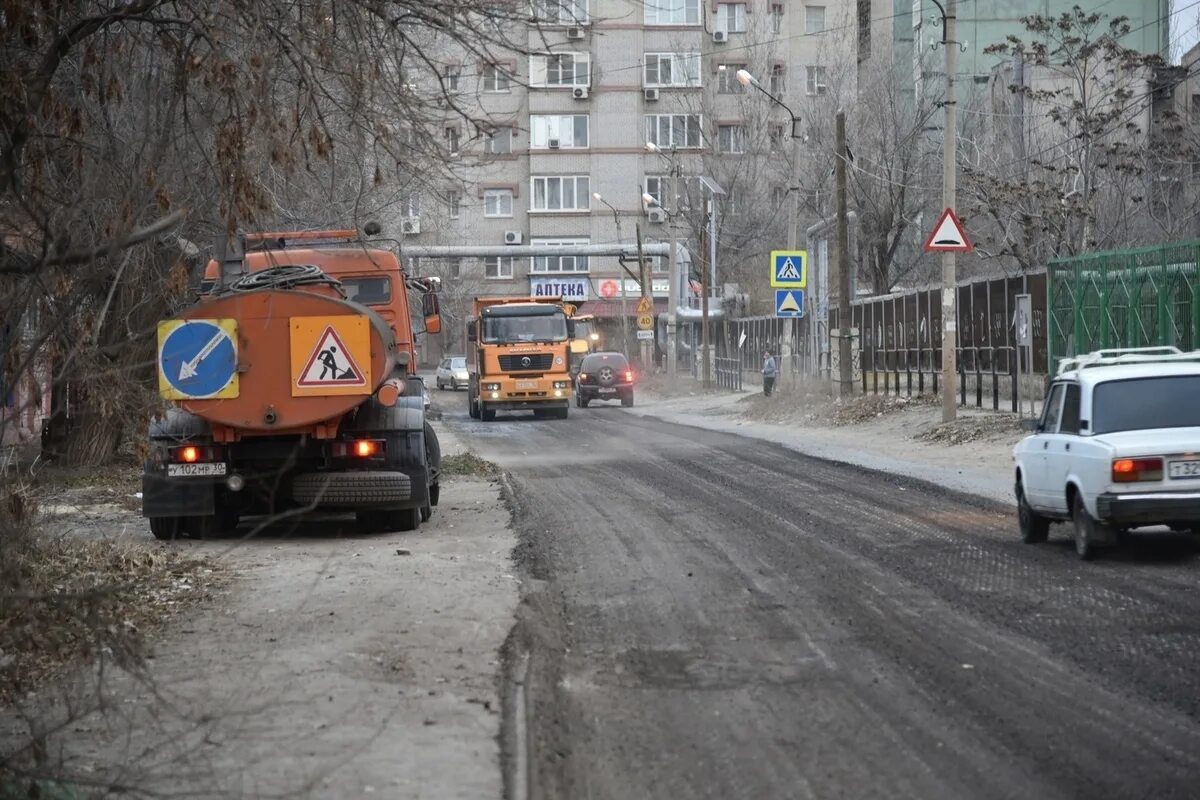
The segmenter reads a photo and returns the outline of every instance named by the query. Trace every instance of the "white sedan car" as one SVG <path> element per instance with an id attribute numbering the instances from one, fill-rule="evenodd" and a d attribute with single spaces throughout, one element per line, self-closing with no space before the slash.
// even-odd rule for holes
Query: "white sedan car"
<path id="1" fill-rule="evenodd" d="M 440 390 L 448 387 L 456 391 L 461 387 L 466 388 L 469 383 L 469 376 L 465 357 L 461 356 L 445 357 L 439 364 L 435 376 L 436 387 Z"/>
<path id="2" fill-rule="evenodd" d="M 1137 527 L 1166 525 L 1176 530 L 1200 531 L 1200 352 L 1185 354 L 1170 347 L 1141 350 L 1103 351 L 1063 362 L 1065 368 L 1055 377 L 1046 398 L 1041 418 L 1030 423 L 1033 433 L 1014 447 L 1016 490 L 1021 535 L 1025 542 L 1045 542 L 1050 522 L 1072 521 L 1077 554 L 1084 559 L 1094 556 L 1098 547 L 1115 544 L 1120 535 Z"/>

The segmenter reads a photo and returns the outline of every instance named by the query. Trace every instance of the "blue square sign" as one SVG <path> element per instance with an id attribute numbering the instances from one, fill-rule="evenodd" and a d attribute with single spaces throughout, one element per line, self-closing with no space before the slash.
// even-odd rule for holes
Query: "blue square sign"
<path id="1" fill-rule="evenodd" d="M 799 289 L 781 289 L 775 291 L 775 316 L 780 317 L 800 318 L 804 316 L 804 291 Z"/>
<path id="2" fill-rule="evenodd" d="M 771 251 L 771 276 L 770 285 L 775 288 L 788 288 L 805 289 L 807 284 L 807 251 L 799 250 L 797 251 Z"/>

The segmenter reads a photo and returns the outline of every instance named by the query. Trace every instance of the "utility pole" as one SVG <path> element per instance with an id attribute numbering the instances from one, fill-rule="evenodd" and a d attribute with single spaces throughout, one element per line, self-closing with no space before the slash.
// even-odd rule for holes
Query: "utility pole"
<path id="1" fill-rule="evenodd" d="M 853 324 L 850 300 L 851 291 L 847 194 L 847 151 L 845 113 L 839 109 L 836 115 L 835 135 L 836 229 L 839 290 L 838 316 L 839 396 L 848 399 L 853 393 L 852 363 L 852 336 Z"/>
<path id="2" fill-rule="evenodd" d="M 648 274 L 647 263 L 643 255 L 641 223 L 636 225 L 636 238 L 639 267 L 638 273 L 641 290 L 641 296 L 644 301 L 649 301 L 652 305 L 651 292 L 651 286 Z M 653 367 L 653 340 L 640 339 L 641 329 L 639 325 L 639 345 L 641 361 L 643 371 L 650 371 Z"/>
<path id="3" fill-rule="evenodd" d="M 677 368 L 676 314 L 678 278 L 676 273 L 678 268 L 677 259 L 677 236 L 674 213 L 668 217 L 668 224 L 670 228 L 670 249 L 668 259 L 668 302 L 666 332 L 666 344 L 667 358 L 666 369 L 669 376 L 675 376 Z M 677 203 L 674 210 L 678 209 Z"/>
<path id="4" fill-rule="evenodd" d="M 944 108 L 944 148 L 943 203 L 945 208 L 954 209 L 956 205 L 956 97 L 955 77 L 957 68 L 958 44 L 956 37 L 956 0 L 946 0 L 943 23 L 943 44 L 945 51 L 946 93 Z M 942 253 L 942 324 L 943 422 L 953 421 L 956 417 L 957 406 L 956 325 L 956 268 L 954 252 L 946 251 Z"/>
<path id="5" fill-rule="evenodd" d="M 702 315 L 701 330 L 702 386 L 706 390 L 711 389 L 711 363 L 709 355 L 709 264 L 703 264 L 701 271 Z M 701 234 L 702 241 L 700 249 L 702 260 L 706 261 L 712 258 L 708 252 L 708 239 L 712 237 L 707 228 Z M 710 200 L 710 207 L 709 214 L 713 213 L 711 206 L 716 204 Z"/>
<path id="6" fill-rule="evenodd" d="M 799 224 L 802 203 L 800 175 L 803 142 L 798 129 L 798 118 L 792 117 L 792 160 L 794 184 L 790 189 L 792 195 L 790 205 L 787 238 L 787 247 L 789 251 L 796 251 L 799 246 Z M 791 376 L 791 384 L 794 388 L 796 381 L 796 370 L 792 367 L 793 344 L 795 333 L 794 320 L 790 317 L 785 319 L 784 338 L 781 350 L 781 368 L 786 368 Z M 813 271 L 809 270 L 808 294 L 809 298 L 814 297 L 813 291 L 815 287 L 812 277 Z M 815 314 L 811 314 L 806 322 L 809 327 L 815 325 Z M 811 301 L 805 304 L 811 309 L 815 309 L 815 305 Z"/>

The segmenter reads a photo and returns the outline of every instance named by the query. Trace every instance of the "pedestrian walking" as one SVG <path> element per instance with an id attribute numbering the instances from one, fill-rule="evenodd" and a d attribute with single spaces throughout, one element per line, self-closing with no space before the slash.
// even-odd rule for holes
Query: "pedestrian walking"
<path id="1" fill-rule="evenodd" d="M 762 369 L 764 396 L 771 396 L 777 375 L 776 362 L 768 349 L 764 354 L 764 359 Z"/>

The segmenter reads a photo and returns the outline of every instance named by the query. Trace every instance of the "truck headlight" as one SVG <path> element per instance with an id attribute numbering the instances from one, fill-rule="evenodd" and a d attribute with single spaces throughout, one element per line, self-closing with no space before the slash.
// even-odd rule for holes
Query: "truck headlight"
<path id="1" fill-rule="evenodd" d="M 501 387 L 499 383 L 488 383 L 484 385 L 484 390 L 489 391 L 499 391 Z"/>
<path id="2" fill-rule="evenodd" d="M 553 384 L 553 388 L 558 389 L 564 389 L 569 388 L 571 382 L 567 381 L 555 381 Z"/>

